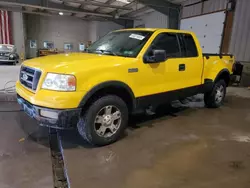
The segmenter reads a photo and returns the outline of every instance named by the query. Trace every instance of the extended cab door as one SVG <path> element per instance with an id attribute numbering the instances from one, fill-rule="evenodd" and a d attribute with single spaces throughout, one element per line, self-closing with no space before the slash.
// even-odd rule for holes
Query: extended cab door
<path id="1" fill-rule="evenodd" d="M 203 58 L 201 54 L 201 48 L 196 46 L 199 45 L 198 41 L 196 42 L 191 34 L 184 33 L 180 33 L 178 34 L 177 35 L 179 40 L 181 51 L 181 53 L 180 64 L 184 67 L 182 71 L 182 76 L 183 78 L 182 83 L 183 87 L 189 87 L 201 85 L 202 83 L 203 63 Z"/>
<path id="2" fill-rule="evenodd" d="M 145 52 L 142 52 L 143 59 L 140 63 L 139 70 L 138 74 L 134 74 L 134 79 L 137 84 L 138 97 L 143 96 L 148 96 L 162 94 L 187 88 L 200 85 L 202 76 L 203 64 L 203 60 L 200 55 L 200 48 L 196 49 L 195 43 L 191 35 L 184 36 L 180 33 L 174 33 L 165 31 L 167 32 L 159 32 L 150 43 Z M 153 50 L 165 50 L 167 59 L 163 62 L 155 63 L 146 62 L 145 59 L 151 59 L 153 56 Z M 185 93 L 181 93 L 177 92 L 177 95 L 185 96 Z M 189 47 L 189 43 L 194 44 L 190 46 Z M 173 94 L 176 95 L 175 91 Z"/>
<path id="3" fill-rule="evenodd" d="M 202 66 L 203 65 L 202 60 L 198 55 L 196 47 L 191 35 L 187 35 L 176 33 L 163 32 L 159 34 L 155 38 L 152 43 L 145 55 L 147 57 L 153 56 L 152 55 L 153 50 L 165 50 L 167 58 L 164 62 L 158 63 L 146 64 L 147 69 L 149 74 L 147 76 L 151 75 L 151 79 L 152 79 L 159 83 L 154 84 L 158 87 L 158 91 L 163 92 L 173 91 L 191 87 L 196 86 L 201 84 Z M 154 72 L 159 69 L 161 69 L 161 77 L 157 74 L 150 74 L 150 72 Z"/>
<path id="4" fill-rule="evenodd" d="M 183 73 L 179 71 L 181 51 L 176 33 L 161 32 L 156 36 L 151 43 L 143 56 L 144 61 L 140 69 L 140 72 L 145 79 L 143 81 L 140 86 L 145 93 L 143 94 L 150 95 L 157 94 L 175 90 L 179 89 L 184 86 L 182 84 L 183 79 L 182 75 Z M 149 59 L 153 57 L 153 50 L 162 50 L 166 51 L 167 58 L 164 62 L 154 63 L 147 63 L 144 59 Z"/>

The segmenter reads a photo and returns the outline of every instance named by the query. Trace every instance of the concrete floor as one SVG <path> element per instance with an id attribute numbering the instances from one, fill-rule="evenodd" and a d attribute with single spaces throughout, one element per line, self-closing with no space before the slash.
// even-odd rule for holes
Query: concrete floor
<path id="1" fill-rule="evenodd" d="M 62 142 L 65 166 L 71 188 L 78 188 L 82 187 L 95 188 L 99 187 L 106 188 L 171 188 L 219 188 L 223 187 L 232 188 L 238 187 L 243 188 L 250 188 L 250 176 L 250 90 L 235 88 L 230 88 L 227 96 L 225 105 L 219 109 L 205 109 L 201 96 L 190 98 L 190 102 L 186 105 L 175 103 L 172 108 L 164 106 L 159 109 L 157 114 L 153 116 L 144 115 L 133 117 L 126 133 L 122 139 L 116 143 L 105 147 L 93 148 L 84 143 L 76 131 L 60 131 L 60 137 Z M 0 188 L 6 188 L 53 187 L 53 181 L 50 151 L 48 143 L 47 129 L 40 128 L 22 112 L 6 113 L 0 112 L 0 124 L 1 128 L 0 135 Z M 12 102 L 0 102 L 0 110 L 8 110 L 19 109 L 17 104 Z"/>
<path id="2" fill-rule="evenodd" d="M 8 65 L 10 66 L 0 64 L 0 92 L 4 90 L 6 88 L 15 86 L 15 83 L 18 79 L 19 74 L 20 70 L 20 64 L 15 66 L 11 65 Z"/>
<path id="3" fill-rule="evenodd" d="M 184 106 L 177 103 L 174 108 L 161 108 L 155 116 L 151 117 L 143 116 L 135 117 L 131 124 L 137 127 L 127 129 L 127 134 L 123 139 L 112 145 L 100 148 L 91 148 L 83 143 L 74 131 L 70 133 L 61 132 L 63 142 L 65 162 L 70 183 L 71 188 L 87 187 L 92 188 L 100 187 L 105 188 L 164 188 L 219 188 L 223 187 L 232 188 L 238 187 L 243 188 L 250 188 L 250 182 L 249 176 L 250 172 L 250 99 L 245 98 L 235 97 L 236 93 L 239 96 L 242 92 L 250 98 L 250 92 L 245 90 L 231 89 L 225 105 L 219 109 L 206 109 L 200 98 L 192 99 L 188 106 Z"/>
<path id="4" fill-rule="evenodd" d="M 48 146 L 48 131 L 37 126 L 35 122 L 31 120 L 22 112 L 18 112 L 20 106 L 13 102 L 3 102 L 1 99 L 0 106 L 0 174 L 0 188 L 52 188 L 53 186 L 52 166 L 51 163 L 50 150 Z M 4 111 L 12 111 L 17 110 L 16 112 L 1 112 Z"/>

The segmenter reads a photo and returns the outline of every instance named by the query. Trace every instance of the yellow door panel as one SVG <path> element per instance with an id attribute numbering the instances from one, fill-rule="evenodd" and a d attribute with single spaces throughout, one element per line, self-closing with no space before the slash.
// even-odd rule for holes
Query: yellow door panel
<path id="1" fill-rule="evenodd" d="M 201 85 L 202 74 L 203 68 L 202 58 L 198 57 L 196 58 L 181 58 L 180 61 L 181 64 L 185 65 L 185 71 L 182 71 L 181 73 L 182 81 L 180 89 L 181 88 L 190 87 L 194 86 Z"/>

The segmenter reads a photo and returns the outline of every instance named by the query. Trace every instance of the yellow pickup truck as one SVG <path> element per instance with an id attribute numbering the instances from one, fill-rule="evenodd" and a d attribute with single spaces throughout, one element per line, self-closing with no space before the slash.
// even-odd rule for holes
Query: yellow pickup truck
<path id="1" fill-rule="evenodd" d="M 18 102 L 29 116 L 37 120 L 40 125 L 60 129 L 72 128 L 76 127 L 83 138 L 90 143 L 96 145 L 105 145 L 116 141 L 121 135 L 127 126 L 129 114 L 156 108 L 158 105 L 181 99 L 200 93 L 204 93 L 204 100 L 207 107 L 215 108 L 222 105 L 234 66 L 235 61 L 234 56 L 222 54 L 202 54 L 202 50 L 195 34 L 187 31 L 164 29 L 126 29 L 111 32 L 90 46 L 85 53 L 79 53 L 61 54 L 37 58 L 25 61 L 21 67 L 19 79 L 16 84 Z"/>

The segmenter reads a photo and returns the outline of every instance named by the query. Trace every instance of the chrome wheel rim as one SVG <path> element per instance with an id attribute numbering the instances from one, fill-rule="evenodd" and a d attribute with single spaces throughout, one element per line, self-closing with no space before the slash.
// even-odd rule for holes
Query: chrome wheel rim
<path id="1" fill-rule="evenodd" d="M 222 102 L 222 101 L 224 97 L 224 91 L 225 93 L 224 88 L 222 85 L 216 89 L 215 99 L 216 103 L 218 103 Z"/>
<path id="2" fill-rule="evenodd" d="M 122 119 L 120 110 L 115 106 L 111 105 L 109 105 L 104 107 L 97 113 L 97 114 L 95 118 L 94 127 L 96 132 L 98 136 L 107 138 L 112 136 L 117 132 L 120 127 Z"/>

